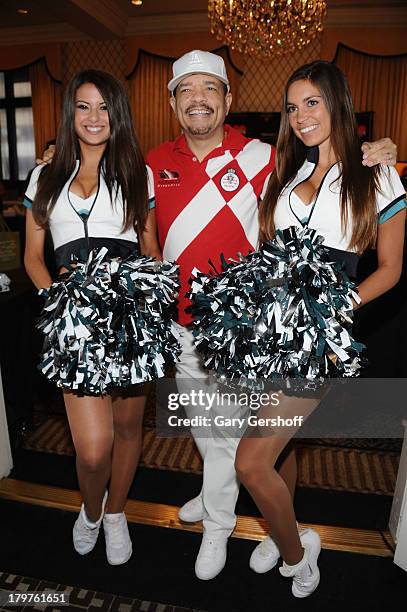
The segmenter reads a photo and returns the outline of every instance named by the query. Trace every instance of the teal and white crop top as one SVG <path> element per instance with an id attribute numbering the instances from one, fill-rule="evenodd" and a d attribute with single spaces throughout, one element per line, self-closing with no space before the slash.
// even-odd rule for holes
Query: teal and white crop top
<path id="1" fill-rule="evenodd" d="M 72 254 L 83 258 L 90 249 L 106 246 L 112 256 L 126 256 L 135 249 L 138 242 L 137 232 L 132 228 L 122 232 L 123 220 L 123 206 L 120 189 L 117 194 L 113 192 L 114 198 L 112 202 L 101 170 L 97 192 L 88 198 L 84 199 L 70 192 L 70 186 L 79 172 L 80 162 L 77 160 L 75 169 L 70 178 L 64 186 L 50 215 L 49 226 L 53 240 L 56 258 L 58 267 L 70 262 Z M 37 182 L 44 165 L 39 165 L 33 171 L 25 195 L 24 204 L 27 208 L 31 208 L 37 191 Z M 154 185 L 151 170 L 147 167 L 148 178 L 149 204 L 150 209 L 155 208 L 154 191 Z"/>
<path id="2" fill-rule="evenodd" d="M 325 238 L 324 245 L 339 250 L 348 251 L 353 229 L 352 218 L 350 214 L 345 228 L 342 227 L 340 200 L 341 177 L 341 166 L 340 162 L 333 165 L 326 173 L 321 183 L 313 203 L 308 205 L 302 202 L 294 190 L 301 183 L 309 179 L 316 168 L 316 164 L 306 160 L 295 177 L 284 189 L 280 195 L 276 206 L 274 220 L 276 228 L 283 229 L 293 225 L 300 226 L 305 224 L 314 229 Z M 394 167 L 383 166 L 379 181 L 379 188 L 376 194 L 377 223 L 381 224 L 406 207 L 406 193 L 397 172 Z"/>

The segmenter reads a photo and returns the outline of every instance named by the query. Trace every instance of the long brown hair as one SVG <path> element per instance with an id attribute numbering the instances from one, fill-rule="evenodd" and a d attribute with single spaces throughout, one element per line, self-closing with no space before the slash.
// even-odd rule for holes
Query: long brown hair
<path id="1" fill-rule="evenodd" d="M 310 80 L 320 91 L 331 119 L 331 143 L 337 159 L 341 161 L 341 211 L 342 229 L 346 226 L 350 214 L 353 221 L 353 230 L 349 247 L 361 252 L 375 245 L 377 236 L 376 192 L 378 188 L 379 166 L 371 168 L 362 165 L 360 143 L 353 104 L 349 87 L 345 76 L 335 65 L 325 61 L 314 61 L 295 70 L 288 80 L 283 97 L 281 120 L 277 144 L 276 167 L 270 179 L 266 194 L 260 208 L 260 241 L 269 240 L 275 236 L 274 214 L 278 199 L 284 187 L 292 181 L 306 159 L 307 149 L 301 140 L 296 137 L 289 123 L 287 108 L 287 96 L 289 87 L 295 82 L 301 80 Z"/>
<path id="2" fill-rule="evenodd" d="M 110 129 L 110 136 L 100 163 L 100 169 L 103 174 L 111 199 L 117 196 L 118 190 L 121 190 L 124 211 L 123 231 L 138 225 L 139 229 L 143 229 L 148 209 L 148 191 L 146 167 L 134 129 L 127 95 L 120 81 L 110 74 L 99 70 L 86 70 L 76 74 L 68 84 L 63 103 L 61 121 L 56 141 L 55 153 L 51 163 L 43 168 L 39 176 L 37 192 L 33 204 L 33 214 L 36 221 L 40 226 L 45 227 L 63 187 L 75 170 L 76 159 L 80 159 L 80 148 L 74 125 L 75 111 L 75 98 L 77 89 L 85 83 L 91 83 L 98 89 L 106 105 L 109 117 Z"/>

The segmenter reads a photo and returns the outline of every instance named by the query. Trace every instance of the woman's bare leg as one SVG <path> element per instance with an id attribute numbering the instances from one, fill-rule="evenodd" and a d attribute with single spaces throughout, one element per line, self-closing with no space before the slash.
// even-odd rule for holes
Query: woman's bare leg
<path id="1" fill-rule="evenodd" d="M 76 452 L 76 462 L 79 485 L 88 518 L 92 521 L 96 522 L 100 518 L 103 497 L 110 477 L 111 463 L 111 455 L 113 443 L 113 425 L 111 397 L 96 397 L 88 396 L 80 397 L 71 393 L 64 393 L 64 399 L 69 423 Z"/>
<path id="2" fill-rule="evenodd" d="M 278 547 L 285 562 L 290 565 L 300 562 L 303 557 L 303 551 L 297 529 L 292 497 L 292 493 L 284 480 L 275 468 L 276 462 L 299 427 L 279 431 L 265 428 L 256 432 L 252 430 L 249 435 L 241 440 L 238 449 L 236 459 L 236 468 L 239 479 L 249 491 L 270 527 L 270 532 Z M 306 418 L 318 405 L 321 399 L 311 399 L 287 397 L 282 394 L 278 408 L 267 407 L 260 413 L 258 417 L 273 418 L 278 414 L 285 418 L 291 418 L 298 415 Z M 293 458 L 288 456 L 286 470 L 291 474 L 293 467 Z M 293 480 L 289 478 L 289 484 Z"/>
<path id="3" fill-rule="evenodd" d="M 287 454 L 282 457 L 280 455 L 276 468 L 279 474 L 284 481 L 290 493 L 292 499 L 294 499 L 296 488 L 298 473 L 296 452 L 294 444 L 289 444 L 284 450 L 288 451 Z"/>
<path id="4" fill-rule="evenodd" d="M 128 492 L 134 477 L 135 472 L 138 465 L 142 447 L 142 428 L 144 411 L 146 400 L 146 387 L 141 388 L 137 391 L 138 395 L 130 397 L 116 396 L 112 397 L 114 435 L 111 476 L 107 506 L 107 512 L 112 514 L 122 512 L 127 499 Z"/>

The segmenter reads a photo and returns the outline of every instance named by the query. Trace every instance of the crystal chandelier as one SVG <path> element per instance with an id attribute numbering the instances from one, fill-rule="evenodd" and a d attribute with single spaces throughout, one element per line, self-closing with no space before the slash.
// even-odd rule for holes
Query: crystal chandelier
<path id="1" fill-rule="evenodd" d="M 323 20 L 326 14 L 326 2 L 321 0 L 208 0 L 208 15 L 211 26 L 211 33 L 231 48 L 243 53 L 258 57 L 270 57 L 292 52 L 305 46 L 323 29 Z"/>

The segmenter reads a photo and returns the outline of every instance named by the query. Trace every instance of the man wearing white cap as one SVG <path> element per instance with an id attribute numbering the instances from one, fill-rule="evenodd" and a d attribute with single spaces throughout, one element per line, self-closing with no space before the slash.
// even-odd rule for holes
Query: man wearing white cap
<path id="1" fill-rule="evenodd" d="M 173 63 L 173 77 L 167 85 L 171 93 L 170 104 L 184 132 L 176 141 L 165 143 L 147 154 L 147 162 L 153 171 L 158 233 L 164 259 L 177 261 L 180 267 L 179 323 L 183 349 L 177 369 L 177 383 L 180 393 L 196 388 L 195 384 L 214 392 L 194 346 L 192 333 L 188 327 L 192 317 L 184 311 L 190 303 L 185 294 L 189 288 L 188 281 L 194 268 L 208 273 L 211 260 L 218 269 L 221 252 L 228 259 L 255 249 L 258 238 L 258 202 L 269 175 L 274 169 L 274 150 L 270 145 L 243 136 L 224 122 L 232 100 L 227 73 L 222 57 L 195 49 Z M 235 508 L 239 487 L 234 467 L 234 459 L 239 438 L 218 430 L 213 436 L 203 434 L 203 430 L 191 428 L 203 460 L 203 484 L 201 494 L 182 507 L 178 516 L 185 521 L 203 520 L 204 534 L 195 567 L 196 575 L 205 580 L 215 577 L 225 565 L 227 541 L 235 526 Z M 250 564 L 255 571 L 264 572 L 278 561 L 278 549 L 269 538 L 264 546 L 252 555 Z M 279 470 L 292 492 L 295 485 L 295 457 L 291 452 Z M 396 148 L 388 140 L 374 145 L 371 152 L 379 156 Z M 231 416 L 238 407 L 228 406 L 227 416 Z M 212 409 L 212 417 L 220 408 L 215 405 Z"/>
<path id="2" fill-rule="evenodd" d="M 232 99 L 225 65 L 221 57 L 204 51 L 191 51 L 175 62 L 173 66 L 174 77 L 167 86 L 171 93 L 170 103 L 183 130 L 183 135 L 173 142 L 163 144 L 148 154 L 147 162 L 153 171 L 158 232 L 164 259 L 177 261 L 180 266 L 179 320 L 183 350 L 177 369 L 177 384 L 180 392 L 189 391 L 194 385 L 216 391 L 206 380 L 207 375 L 194 348 L 192 332 L 187 328 L 193 318 L 184 312 L 190 302 L 184 297 L 189 288 L 188 281 L 194 268 L 208 273 L 210 259 L 219 269 L 221 252 L 227 258 L 236 256 L 238 252 L 245 254 L 256 248 L 258 236 L 257 204 L 267 177 L 274 168 L 274 151 L 270 145 L 244 137 L 237 131 L 224 124 Z M 203 520 L 204 532 L 202 543 L 195 567 L 196 575 L 202 579 L 211 579 L 219 573 L 225 564 L 227 539 L 234 529 L 236 520 L 234 511 L 239 488 L 233 462 L 239 439 L 231 437 L 214 435 L 192 429 L 204 463 L 202 493 L 180 510 L 180 518 L 189 521 Z M 232 407 L 228 407 L 227 416 L 231 416 Z M 217 408 L 212 406 L 211 417 Z"/>

